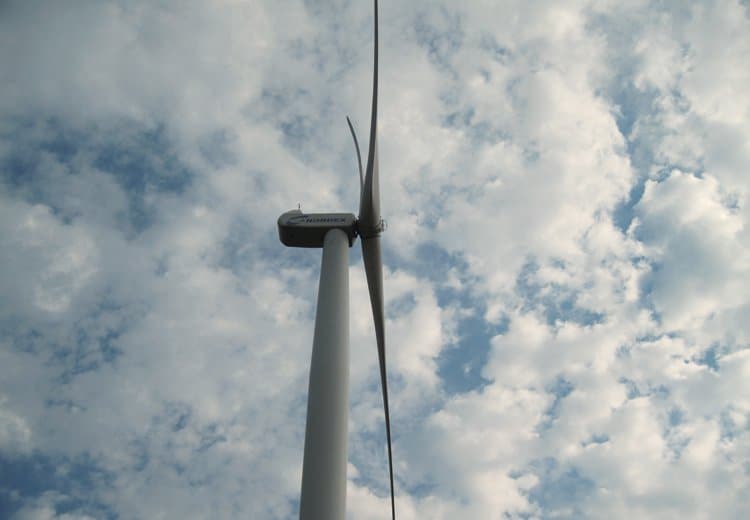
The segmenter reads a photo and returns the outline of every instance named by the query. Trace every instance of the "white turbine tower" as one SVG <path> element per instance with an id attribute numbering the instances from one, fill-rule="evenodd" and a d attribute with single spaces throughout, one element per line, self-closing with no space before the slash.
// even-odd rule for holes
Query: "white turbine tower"
<path id="1" fill-rule="evenodd" d="M 378 4 L 374 1 L 374 63 L 371 119 L 367 165 L 363 180 L 361 156 L 355 132 L 347 116 L 357 153 L 361 190 L 359 217 L 346 213 L 307 214 L 294 210 L 282 214 L 278 220 L 279 237 L 285 246 L 323 248 L 310 373 L 300 508 L 300 519 L 305 520 L 343 520 L 345 516 L 346 486 L 349 350 L 348 247 L 352 246 L 358 235 L 361 239 L 363 258 L 374 319 L 384 408 L 389 470 L 392 518 L 395 518 L 395 509 L 391 439 L 386 370 L 382 265 L 380 238 L 384 225 L 380 213 L 377 137 L 378 33 Z"/>

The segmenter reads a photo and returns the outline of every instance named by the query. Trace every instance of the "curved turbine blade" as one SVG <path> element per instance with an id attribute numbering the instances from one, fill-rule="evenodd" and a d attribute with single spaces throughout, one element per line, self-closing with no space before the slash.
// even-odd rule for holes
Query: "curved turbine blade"
<path id="1" fill-rule="evenodd" d="M 392 517 L 395 520 L 395 504 L 391 436 L 386 366 L 382 258 L 380 243 L 380 235 L 383 229 L 380 211 L 377 130 L 378 45 L 378 0 L 374 0 L 374 54 L 373 87 L 370 133 L 367 166 L 360 203 L 358 229 L 362 244 L 362 250 L 375 327 L 385 418 L 389 471 Z"/>
<path id="2" fill-rule="evenodd" d="M 368 157 L 363 190 L 360 203 L 359 218 L 360 235 L 364 238 L 379 235 L 381 229 L 378 169 L 377 138 L 377 97 L 378 75 L 378 9 L 377 0 L 374 0 L 374 61 L 372 107 L 371 112 L 371 123 L 369 140 Z"/>
<path id="3" fill-rule="evenodd" d="M 362 239 L 362 251 L 374 320 L 382 391 L 384 407 L 387 444 L 392 512 L 392 518 L 395 520 L 395 508 L 394 483 L 392 457 L 390 420 L 387 381 L 385 343 L 385 328 L 383 290 L 382 261 L 380 239 L 379 235 L 368 239 Z"/>
<path id="4" fill-rule="evenodd" d="M 362 195 L 363 187 L 364 183 L 363 178 L 363 170 L 362 166 L 360 149 L 358 143 L 357 137 L 352 124 L 348 115 L 346 118 L 354 143 L 356 151 L 359 171 L 360 183 L 360 198 Z"/>

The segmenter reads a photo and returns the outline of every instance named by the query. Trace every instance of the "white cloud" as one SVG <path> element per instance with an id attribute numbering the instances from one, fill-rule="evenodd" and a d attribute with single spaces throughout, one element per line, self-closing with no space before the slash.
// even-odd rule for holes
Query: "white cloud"
<path id="1" fill-rule="evenodd" d="M 71 498 L 55 492 L 47 492 L 32 503 L 26 505 L 12 516 L 12 520 L 93 520 L 95 517 L 82 513 L 80 514 L 75 511 L 58 514 L 57 509 L 58 504 L 64 503 Z"/>
<path id="2" fill-rule="evenodd" d="M 2 277 L 5 294 L 11 307 L 6 310 L 11 315 L 20 310 L 17 306 L 30 307 L 52 313 L 58 313 L 67 310 L 74 299 L 96 274 L 98 250 L 91 237 L 83 230 L 61 224 L 51 213 L 51 209 L 43 205 L 30 205 L 6 200 L 3 209 L 3 263 L 7 269 Z"/>
<path id="3" fill-rule="evenodd" d="M 744 226 L 741 216 L 723 201 L 718 182 L 709 175 L 701 179 L 676 171 L 662 182 L 648 181 L 636 211 L 640 220 L 634 231 L 648 247 L 648 253 L 658 267 L 652 278 L 653 288 L 650 295 L 668 330 L 690 328 L 692 323 L 700 323 L 711 315 L 744 304 L 745 300 L 742 287 L 750 266 L 750 253 L 739 235 Z"/>
<path id="4" fill-rule="evenodd" d="M 8 399 L 3 396 L 0 400 L 0 428 L 0 450 L 12 453 L 28 453 L 31 443 L 31 430 L 23 417 L 16 414 L 13 411 L 5 409 L 5 403 Z"/>

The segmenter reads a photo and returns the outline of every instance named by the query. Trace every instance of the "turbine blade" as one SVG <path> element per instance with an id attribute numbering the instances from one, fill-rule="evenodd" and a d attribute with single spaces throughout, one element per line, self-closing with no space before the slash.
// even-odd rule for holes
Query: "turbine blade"
<path id="1" fill-rule="evenodd" d="M 357 137 L 352 124 L 348 115 L 346 118 L 354 143 L 356 151 L 359 171 L 360 183 L 360 198 L 362 195 L 363 187 L 364 183 L 363 178 L 363 170 L 362 166 L 360 149 L 358 143 Z"/>
<path id="2" fill-rule="evenodd" d="M 379 235 L 371 238 L 362 239 L 362 251 L 375 327 L 383 402 L 384 406 L 386 432 L 388 455 L 392 516 L 395 520 L 395 504 L 390 419 L 387 380 L 385 342 L 385 331 L 382 262 L 380 239 Z"/>
<path id="3" fill-rule="evenodd" d="M 360 203 L 359 217 L 360 225 L 360 234 L 364 237 L 377 236 L 380 231 L 380 210 L 377 141 L 377 98 L 378 76 L 378 7 L 377 0 L 374 0 L 374 55 L 373 86 L 370 133 L 369 140 L 368 157 L 363 190 Z"/>
<path id="4" fill-rule="evenodd" d="M 358 230 L 362 243 L 362 251 L 375 327 L 386 430 L 392 517 L 395 520 L 395 502 L 391 434 L 386 365 L 382 259 L 380 241 L 380 235 L 383 229 L 380 211 L 377 126 L 378 51 L 378 2 L 374 0 L 374 54 L 373 85 L 370 132 L 367 164 L 363 189 L 361 195 L 358 224 Z"/>

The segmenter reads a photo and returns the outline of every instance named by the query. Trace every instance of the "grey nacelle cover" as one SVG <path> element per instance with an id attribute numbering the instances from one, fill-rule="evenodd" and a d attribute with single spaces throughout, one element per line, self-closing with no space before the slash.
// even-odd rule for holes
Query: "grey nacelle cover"
<path id="1" fill-rule="evenodd" d="M 347 233 L 350 248 L 356 239 L 355 226 L 357 217 L 350 213 L 304 213 L 298 209 L 283 213 L 278 220 L 279 238 L 284 245 L 291 247 L 322 248 L 325 235 L 330 229 L 340 229 Z"/>

